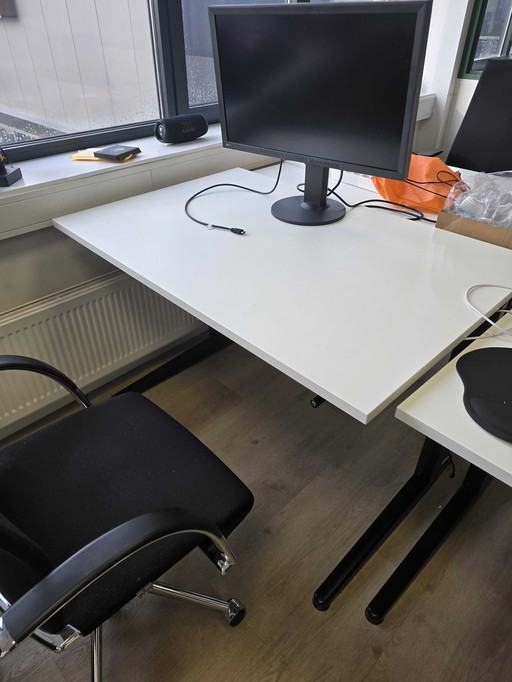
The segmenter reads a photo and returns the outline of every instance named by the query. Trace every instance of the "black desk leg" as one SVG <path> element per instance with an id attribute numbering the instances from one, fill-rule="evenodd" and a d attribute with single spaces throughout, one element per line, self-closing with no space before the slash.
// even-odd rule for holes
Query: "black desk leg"
<path id="1" fill-rule="evenodd" d="M 445 507 L 387 581 L 366 609 L 365 615 L 372 624 L 381 624 L 388 611 L 420 570 L 473 504 L 492 477 L 472 464 L 466 474 L 464 481 Z"/>
<path id="2" fill-rule="evenodd" d="M 333 601 L 350 580 L 384 541 L 402 519 L 431 486 L 450 459 L 443 447 L 431 440 L 426 438 L 415 469 L 414 473 L 366 531 L 329 575 L 316 591 L 313 598 L 313 605 L 319 610 L 323 611 L 328 609 Z"/>

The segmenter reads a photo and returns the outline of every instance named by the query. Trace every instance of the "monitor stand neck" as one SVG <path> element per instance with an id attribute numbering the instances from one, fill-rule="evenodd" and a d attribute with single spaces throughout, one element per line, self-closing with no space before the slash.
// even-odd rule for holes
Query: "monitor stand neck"
<path id="1" fill-rule="evenodd" d="M 279 220 L 293 224 L 306 225 L 321 225 L 335 222 L 344 217 L 346 210 L 341 203 L 327 198 L 329 168 L 324 167 L 313 164 L 306 164 L 305 177 L 304 195 L 288 197 L 275 202 L 271 208 L 272 215 Z"/>

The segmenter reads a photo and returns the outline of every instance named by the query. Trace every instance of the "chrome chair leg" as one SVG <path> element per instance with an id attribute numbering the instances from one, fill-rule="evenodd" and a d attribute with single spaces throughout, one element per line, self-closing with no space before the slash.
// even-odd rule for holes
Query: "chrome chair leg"
<path id="1" fill-rule="evenodd" d="M 102 626 L 100 625 L 90 634 L 91 642 L 91 682 L 102 682 Z"/>
<path id="2" fill-rule="evenodd" d="M 154 582 L 147 590 L 147 592 L 154 594 L 197 604 L 223 612 L 229 624 L 233 627 L 239 624 L 243 619 L 245 615 L 245 610 L 242 604 L 236 599 L 232 598 L 225 601 L 205 595 L 189 591 L 181 590 L 160 582 Z"/>

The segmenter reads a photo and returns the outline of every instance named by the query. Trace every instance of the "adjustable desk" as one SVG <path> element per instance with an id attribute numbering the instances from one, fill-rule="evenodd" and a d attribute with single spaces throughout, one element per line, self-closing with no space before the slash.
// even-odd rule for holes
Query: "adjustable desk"
<path id="1" fill-rule="evenodd" d="M 511 284 L 512 251 L 436 229 L 428 223 L 412 222 L 402 216 L 363 207 L 350 210 L 341 222 L 319 227 L 302 227 L 279 222 L 271 216 L 270 207 L 276 199 L 296 193 L 295 185 L 303 180 L 303 165 L 286 162 L 280 187 L 269 197 L 231 188 L 219 188 L 196 199 L 190 210 L 201 220 L 247 229 L 245 236 L 204 228 L 189 220 L 182 209 L 187 198 L 202 188 L 221 182 L 237 183 L 265 191 L 272 188 L 275 168 L 259 173 L 237 169 L 57 218 L 53 225 L 72 238 L 357 419 L 366 424 L 476 327 L 479 321 L 464 303 L 464 291 L 476 283 Z M 505 291 L 482 289 L 475 295 L 475 304 L 488 314 L 500 307 L 508 297 Z M 344 182 L 338 191 L 350 204 L 377 195 Z M 316 608 L 327 608 L 341 588 L 336 579 L 316 599 Z M 369 555 L 366 548 L 349 571 L 351 577 Z M 389 526 L 372 543 L 370 554 L 390 531 Z"/>

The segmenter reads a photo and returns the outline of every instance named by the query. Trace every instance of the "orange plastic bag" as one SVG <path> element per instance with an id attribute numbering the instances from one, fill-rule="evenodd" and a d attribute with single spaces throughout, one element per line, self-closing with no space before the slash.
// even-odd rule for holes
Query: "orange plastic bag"
<path id="1" fill-rule="evenodd" d="M 429 213 L 437 213 L 443 210 L 447 196 L 452 186 L 461 180 L 460 173 L 452 170 L 438 157 L 430 157 L 412 154 L 408 175 L 405 181 L 400 181 L 377 177 L 372 178 L 373 184 L 381 196 L 386 200 L 399 203 Z"/>

